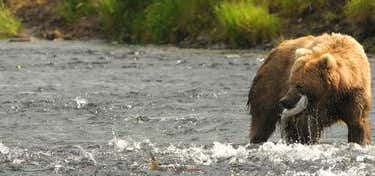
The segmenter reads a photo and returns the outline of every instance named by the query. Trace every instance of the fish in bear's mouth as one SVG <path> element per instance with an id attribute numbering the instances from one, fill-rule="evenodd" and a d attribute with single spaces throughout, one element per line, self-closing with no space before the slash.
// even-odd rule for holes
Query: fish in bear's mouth
<path id="1" fill-rule="evenodd" d="M 285 118 L 296 115 L 300 113 L 304 110 L 305 110 L 308 104 L 308 99 L 306 95 L 300 95 L 301 97 L 294 107 L 290 109 L 286 109 L 286 108 L 282 111 L 281 116 L 282 119 Z"/>

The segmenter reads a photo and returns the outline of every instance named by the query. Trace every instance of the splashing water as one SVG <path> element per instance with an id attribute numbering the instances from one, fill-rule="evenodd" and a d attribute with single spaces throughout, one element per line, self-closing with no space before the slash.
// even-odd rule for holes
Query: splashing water
<path id="1" fill-rule="evenodd" d="M 211 147 L 194 145 L 188 146 L 178 146 L 172 145 L 164 149 L 160 149 L 165 152 L 159 153 L 163 156 L 168 157 L 178 156 L 180 163 L 185 163 L 212 166 L 218 165 L 228 167 L 227 165 L 247 167 L 251 170 L 259 170 L 249 173 L 262 173 L 269 169 L 266 175 L 283 175 L 287 176 L 292 175 L 306 175 L 310 176 L 321 175 L 343 176 L 346 175 L 361 176 L 371 172 L 365 169 L 372 168 L 372 163 L 375 163 L 375 150 L 374 146 L 368 147 L 362 147 L 356 144 L 349 144 L 345 145 L 339 144 L 329 144 L 307 145 L 297 144 L 289 145 L 282 143 L 276 143 L 268 142 L 256 147 L 249 145 L 242 145 L 234 146 L 230 144 L 225 144 L 215 141 Z"/>
<path id="2" fill-rule="evenodd" d="M 76 97 L 74 100 L 76 104 L 77 109 L 83 108 L 84 107 L 88 104 L 88 100 L 80 97 Z"/>
<path id="3" fill-rule="evenodd" d="M 97 163 L 97 162 L 94 157 L 93 154 L 87 151 L 82 147 L 78 145 L 74 147 L 77 147 L 80 151 L 80 153 L 83 158 L 86 158 L 93 162 L 95 166 Z"/>
<path id="4" fill-rule="evenodd" d="M 129 139 L 118 139 L 111 139 L 108 144 L 100 147 L 90 148 L 82 146 L 74 146 L 78 152 L 58 154 L 60 149 L 53 151 L 42 151 L 31 149 L 9 148 L 4 146 L 0 147 L 6 149 L 0 155 L 1 162 L 8 161 L 19 167 L 24 167 L 30 165 L 35 165 L 44 169 L 51 169 L 56 173 L 65 173 L 70 170 L 82 170 L 85 165 L 92 166 L 93 168 L 110 167 L 114 158 L 125 160 L 130 164 L 129 167 L 134 168 L 132 172 L 147 171 L 151 171 L 149 165 L 150 158 L 146 151 L 152 151 L 160 168 L 168 168 L 160 172 L 183 172 L 214 173 L 212 168 L 221 168 L 221 172 L 225 174 L 227 170 L 238 175 L 265 175 L 306 176 L 358 176 L 371 175 L 375 170 L 373 166 L 375 163 L 375 146 L 369 146 L 365 147 L 355 144 L 327 144 L 309 145 L 295 144 L 289 145 L 282 143 L 277 143 L 267 142 L 258 146 L 249 144 L 243 145 L 236 145 L 218 142 L 214 142 L 209 145 L 198 145 L 194 144 L 188 145 L 174 145 L 156 147 L 157 144 L 151 142 L 147 138 L 140 141 Z M 83 165 L 78 163 L 88 163 Z"/>
<path id="5" fill-rule="evenodd" d="M 113 146 L 116 152 L 122 152 L 126 150 L 127 151 L 131 151 L 140 150 L 141 148 L 141 143 L 139 142 L 134 141 L 130 139 L 131 140 L 126 140 L 114 138 L 115 139 L 110 140 L 108 144 L 111 146 Z"/>
<path id="6" fill-rule="evenodd" d="M 0 143 L 0 153 L 4 155 L 8 154 L 9 152 L 9 148 L 4 145 L 3 143 Z"/>

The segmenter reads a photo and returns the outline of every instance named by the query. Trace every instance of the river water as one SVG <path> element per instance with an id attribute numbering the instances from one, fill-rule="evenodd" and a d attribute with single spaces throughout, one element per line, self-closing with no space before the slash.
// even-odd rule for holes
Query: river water
<path id="1" fill-rule="evenodd" d="M 253 77 L 257 69 L 263 62 L 266 52 L 250 50 L 210 50 L 180 49 L 172 47 L 110 45 L 100 41 L 80 42 L 55 42 L 39 41 L 28 43 L 11 43 L 0 41 L 0 175 L 203 175 L 242 175 L 329 176 L 333 175 L 346 176 L 375 175 L 375 145 L 364 147 L 346 142 L 347 130 L 343 124 L 336 125 L 325 130 L 321 144 L 308 146 L 299 144 L 289 145 L 282 144 L 278 130 L 268 142 L 262 145 L 249 145 L 248 133 L 250 117 L 246 109 L 247 94 Z"/>

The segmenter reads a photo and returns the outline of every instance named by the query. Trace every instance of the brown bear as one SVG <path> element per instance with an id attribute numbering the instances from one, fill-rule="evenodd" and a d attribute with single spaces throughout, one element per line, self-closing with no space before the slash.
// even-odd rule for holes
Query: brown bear
<path id="1" fill-rule="evenodd" d="M 348 142 L 353 142 L 361 144 L 369 144 L 371 140 L 371 133 L 369 115 L 371 104 L 371 75 L 369 62 L 361 45 L 354 39 L 347 35 L 334 33 L 317 36 L 308 36 L 285 41 L 272 50 L 263 64 L 257 72 L 248 95 L 248 104 L 252 118 L 251 119 L 250 139 L 251 143 L 266 142 L 275 129 L 277 122 L 281 120 L 282 134 L 289 143 L 296 142 L 312 144 L 318 142 L 323 128 L 340 121 L 344 122 L 348 128 Z"/>

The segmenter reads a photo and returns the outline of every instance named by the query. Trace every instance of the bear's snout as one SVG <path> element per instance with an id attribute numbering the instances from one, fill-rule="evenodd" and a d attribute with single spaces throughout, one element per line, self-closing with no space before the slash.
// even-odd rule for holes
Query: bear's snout
<path id="1" fill-rule="evenodd" d="M 302 97 L 298 94 L 292 95 L 288 94 L 286 95 L 282 98 L 280 99 L 279 103 L 282 108 L 287 109 L 291 109 L 295 107 L 298 102 L 301 98 Z"/>
<path id="2" fill-rule="evenodd" d="M 281 108 L 287 109 L 291 109 L 292 107 L 293 106 L 289 103 L 288 102 L 286 99 L 281 99 L 279 103 Z"/>

